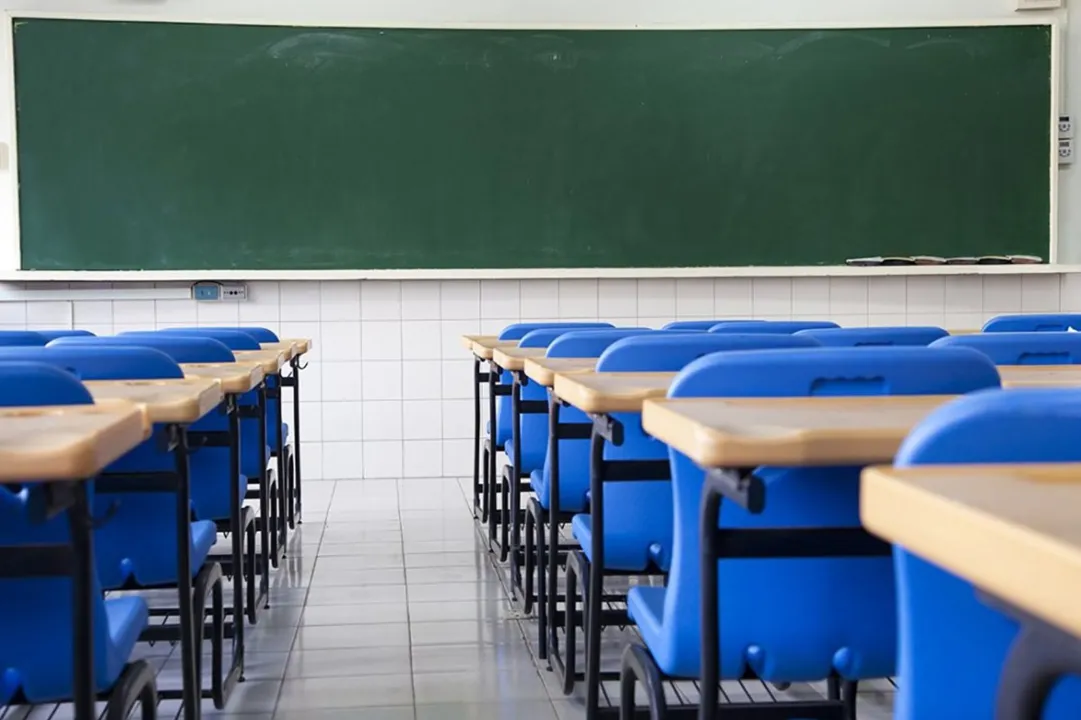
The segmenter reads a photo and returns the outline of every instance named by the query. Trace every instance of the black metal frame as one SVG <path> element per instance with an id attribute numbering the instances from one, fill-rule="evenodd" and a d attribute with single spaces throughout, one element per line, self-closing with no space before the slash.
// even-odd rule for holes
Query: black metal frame
<path id="1" fill-rule="evenodd" d="M 235 654 L 228 673 L 223 675 L 224 614 L 221 566 L 208 558 L 193 582 L 191 563 L 191 518 L 189 457 L 191 450 L 187 426 L 177 423 L 164 424 L 166 435 L 165 451 L 173 453 L 175 467 L 174 471 L 122 473 L 106 473 L 99 477 L 97 488 L 100 494 L 127 492 L 173 492 L 176 497 L 178 626 L 164 625 L 149 627 L 140 634 L 140 640 L 181 642 L 182 686 L 180 690 L 158 690 L 159 698 L 182 699 L 185 720 L 194 720 L 200 716 L 200 702 L 203 697 L 212 699 L 218 709 L 222 709 L 243 673 L 244 653 Z M 205 631 L 206 604 L 209 597 L 212 602 L 211 632 L 214 675 L 211 689 L 205 693 L 201 690 L 201 644 Z M 194 432 L 192 436 L 201 444 L 219 441 L 217 434 Z M 238 630 L 243 643 L 242 615 L 239 623 L 234 619 L 231 635 L 235 638 Z M 151 610 L 152 616 L 173 615 L 173 609 Z M 132 582 L 123 589 L 149 589 Z M 235 497 L 239 501 L 239 488 Z"/>
<path id="2" fill-rule="evenodd" d="M 306 368 L 307 364 L 301 364 L 300 355 L 296 355 L 289 361 L 293 372 L 289 375 L 279 375 L 281 388 L 293 387 L 293 432 L 294 442 L 292 448 L 292 460 L 291 467 L 287 462 L 287 468 L 292 467 L 292 474 L 289 479 L 288 506 L 287 510 L 290 528 L 302 523 L 302 488 L 300 422 L 300 371 Z M 279 418 L 278 427 L 281 423 Z"/>
<path id="3" fill-rule="evenodd" d="M 493 360 L 489 360 L 489 369 L 487 375 L 489 391 L 489 419 L 491 431 L 485 441 L 484 463 L 485 467 L 484 482 L 484 494 L 487 499 L 487 511 L 485 519 L 487 523 L 489 552 L 494 552 L 498 546 L 500 553 L 500 560 L 506 560 L 505 542 L 500 545 L 499 538 L 499 528 L 505 508 L 497 508 L 496 498 L 498 493 L 505 496 L 506 492 L 505 484 L 498 481 L 496 461 L 500 449 L 496 445 L 495 441 L 498 436 L 496 398 L 511 393 L 513 387 L 496 383 L 503 371 Z"/>
<path id="4" fill-rule="evenodd" d="M 1010 648 L 1005 661 L 996 694 L 995 718 L 1006 720 L 1039 720 L 1057 682 L 1066 675 L 1081 676 L 1081 639 L 996 597 L 979 591 L 978 596 L 988 605 L 1016 619 L 1020 625 L 1020 629 Z"/>
<path id="5" fill-rule="evenodd" d="M 766 501 L 765 484 L 749 470 L 712 469 L 706 472 L 699 517 L 701 592 L 701 674 L 699 680 L 700 703 L 696 715 L 702 720 L 712 720 L 720 714 L 766 720 L 794 717 L 846 720 L 855 720 L 858 683 L 830 677 L 828 698 L 813 702 L 744 703 L 719 706 L 719 633 L 718 562 L 723 558 L 797 558 L 890 556 L 892 546 L 859 527 L 782 528 L 776 529 L 730 529 L 718 527 L 723 501 L 728 499 L 756 515 L 764 510 Z M 651 717 L 663 718 L 667 712 L 661 685 L 656 679 L 664 678 L 648 650 L 641 646 L 632 646 L 624 654 L 621 672 L 621 717 L 634 710 L 634 682 L 644 679 Z"/>
<path id="6" fill-rule="evenodd" d="M 567 556 L 566 569 L 565 606 L 563 620 L 566 648 L 562 653 L 559 648 L 556 630 L 556 599 L 553 592 L 548 595 L 549 661 L 559 677 L 565 694 L 572 692 L 577 675 L 575 668 L 575 626 L 580 619 L 585 638 L 586 668 L 582 678 L 586 684 L 586 714 L 589 719 L 598 715 L 601 679 L 600 662 L 601 630 L 606 625 L 628 622 L 624 610 L 603 611 L 603 602 L 619 599 L 604 594 L 604 523 L 603 519 L 604 483 L 667 480 L 671 478 L 669 462 L 665 460 L 605 460 L 604 455 L 605 442 L 619 447 L 623 442 L 623 428 L 621 423 L 610 414 L 592 414 L 590 458 L 590 513 L 592 529 L 590 552 L 591 561 L 581 552 L 572 552 Z M 550 515 L 558 512 L 558 486 L 557 473 L 550 478 Z M 549 553 L 549 586 L 554 589 L 558 564 L 557 553 Z M 549 546 L 558 548 L 558 523 L 549 522 Z M 577 613 L 577 581 L 581 578 L 584 612 Z M 554 419 L 549 421 L 558 426 L 558 411 L 553 405 Z M 654 574 L 648 571 L 633 574 Z"/>
<path id="7" fill-rule="evenodd" d="M 513 462 L 504 469 L 503 482 L 504 523 L 501 536 L 502 560 L 509 554 L 511 561 L 509 566 L 512 601 L 523 591 L 522 568 L 526 561 L 523 555 L 521 532 L 526 516 L 521 507 L 521 496 L 532 491 L 531 483 L 522 480 L 521 456 L 521 422 L 523 414 L 548 414 L 548 401 L 521 400 L 521 389 L 529 384 L 529 379 L 523 370 L 512 371 L 511 407 Z M 524 600 L 531 608 L 534 598 L 530 597 Z"/>

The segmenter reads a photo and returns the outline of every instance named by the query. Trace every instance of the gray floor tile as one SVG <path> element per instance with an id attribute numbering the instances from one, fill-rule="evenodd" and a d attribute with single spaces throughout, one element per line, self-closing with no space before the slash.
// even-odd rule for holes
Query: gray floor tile
<path id="1" fill-rule="evenodd" d="M 406 583 L 411 586 L 425 584 L 437 584 L 479 582 L 483 582 L 496 579 L 502 571 L 495 568 L 489 564 L 477 566 L 444 567 L 410 568 L 406 570 Z"/>
<path id="2" fill-rule="evenodd" d="M 371 603 L 369 604 L 332 605 L 309 606 L 305 609 L 298 623 L 304 627 L 396 623 L 409 622 L 410 617 L 408 606 L 403 603 Z"/>
<path id="3" fill-rule="evenodd" d="M 360 587 L 376 585 L 401 585 L 405 580 L 405 574 L 401 568 L 383 569 L 364 569 L 342 570 L 325 569 L 318 567 L 312 578 L 312 587 L 336 587 L 347 586 Z"/>
<path id="4" fill-rule="evenodd" d="M 453 539 L 404 541 L 403 545 L 406 556 L 417 554 L 452 552 L 481 552 L 488 553 L 488 549 L 483 541 L 475 535 L 473 537 Z"/>
<path id="5" fill-rule="evenodd" d="M 383 603 L 407 603 L 406 586 L 402 585 L 376 585 L 345 587 L 314 587 L 310 589 L 307 601 L 307 606 L 354 604 Z"/>
<path id="6" fill-rule="evenodd" d="M 281 687 L 281 682 L 276 680 L 272 681 L 249 680 L 242 683 L 237 684 L 223 712 L 229 714 L 262 713 L 272 713 L 275 709 Z M 208 713 L 204 712 L 204 716 Z"/>
<path id="7" fill-rule="evenodd" d="M 402 557 L 403 546 L 400 541 L 360 543 L 353 542 L 331 543 L 321 545 L 318 550 L 318 558 L 339 557 L 391 557 L 399 559 Z"/>
<path id="8" fill-rule="evenodd" d="M 404 567 L 404 559 L 399 549 L 398 553 L 328 556 L 320 556 L 318 560 L 317 571 L 321 573 L 327 572 L 386 569 L 400 569 Z"/>
<path id="9" fill-rule="evenodd" d="M 395 707 L 383 707 L 319 710 L 310 710 L 280 711 L 274 716 L 274 720 L 414 720 L 415 716 L 413 705 Z"/>
<path id="10" fill-rule="evenodd" d="M 522 634 L 518 623 L 514 621 L 445 620 L 434 622 L 411 622 L 410 629 L 411 641 L 414 647 L 424 645 L 467 644 L 471 643 L 484 644 L 502 644 L 521 642 Z"/>
<path id="11" fill-rule="evenodd" d="M 409 647 L 404 646 L 398 647 L 354 648 L 327 650 L 297 650 L 292 653 L 286 671 L 286 678 L 355 677 L 373 675 L 406 675 L 410 673 L 412 664 Z"/>
<path id="12" fill-rule="evenodd" d="M 504 590 L 498 581 L 481 582 L 430 584 L 416 585 L 409 588 L 409 602 L 436 602 L 459 601 L 474 601 L 488 599 L 502 599 L 506 597 Z"/>
<path id="13" fill-rule="evenodd" d="M 473 670 L 464 672 L 417 674 L 413 676 L 415 699 L 418 706 L 422 704 L 448 704 L 478 702 L 510 702 L 529 699 L 543 700 L 549 697 L 535 669 L 527 672 L 498 673 L 482 670 Z"/>
<path id="14" fill-rule="evenodd" d="M 476 551 L 447 552 L 437 552 L 417 554 L 409 554 L 405 556 L 405 567 L 409 570 L 423 568 L 454 568 L 463 567 L 487 569 L 491 567 L 491 561 L 486 551 Z"/>
<path id="15" fill-rule="evenodd" d="M 416 646 L 412 648 L 413 673 L 432 673 L 457 672 L 467 668 L 478 668 L 494 672 L 519 672 L 525 669 L 534 669 L 535 665 L 531 654 L 524 644 L 503 646 L 491 645 L 468 644 L 462 645 Z"/>
<path id="16" fill-rule="evenodd" d="M 417 705 L 416 720 L 558 720 L 554 707 L 550 701 L 509 701 L 500 703 Z"/>
<path id="17" fill-rule="evenodd" d="M 408 606 L 408 611 L 410 622 L 419 623 L 454 620 L 472 620 L 480 622 L 486 620 L 505 620 L 514 616 L 516 611 L 505 601 L 500 599 L 476 601 L 471 600 L 461 601 L 437 602 L 411 602 Z"/>
<path id="18" fill-rule="evenodd" d="M 379 625 L 318 626 L 312 627 L 302 627 L 298 630 L 294 648 L 299 651 L 347 648 L 382 647 L 404 647 L 409 645 L 409 625 L 404 622 Z"/>
<path id="19" fill-rule="evenodd" d="M 286 711 L 409 705 L 413 702 L 413 689 L 412 678 L 408 675 L 383 675 L 375 676 L 340 678 L 311 678 L 286 680 L 282 685 L 278 711 Z"/>

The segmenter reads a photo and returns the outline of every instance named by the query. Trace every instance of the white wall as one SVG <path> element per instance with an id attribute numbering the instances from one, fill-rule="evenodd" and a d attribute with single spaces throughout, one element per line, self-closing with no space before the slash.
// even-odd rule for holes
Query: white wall
<path id="1" fill-rule="evenodd" d="M 466 476 L 471 470 L 471 362 L 458 343 L 460 333 L 491 332 L 518 320 L 589 319 L 658 326 L 671 320 L 708 317 L 831 318 L 844 325 L 933 324 L 954 328 L 976 327 L 999 312 L 1081 311 L 1081 275 L 1026 276 L 747 278 L 658 280 L 351 281 L 251 283 L 251 301 L 239 304 L 198 305 L 188 300 L 56 300 L 45 302 L 0 302 L 0 328 L 82 326 L 100 334 L 173 325 L 261 323 L 287 336 L 311 336 L 316 342 L 305 377 L 304 440 L 306 476 L 340 479 L 390 477 Z M 830 24 L 906 24 L 1008 20 L 1016 17 L 1013 0 L 521 0 L 377 0 L 7 0 L 7 11 L 201 20 L 321 24 L 434 26 L 445 25 L 641 27 L 660 26 L 710 27 Z M 1063 173 L 1060 196 L 1060 261 L 1081 263 L 1081 220 L 1073 207 L 1081 205 L 1081 185 L 1072 178 L 1081 165 Z M 1067 53 L 1065 100 L 1081 96 L 1081 50 Z M 0 170 L 0 228 L 12 228 L 12 177 Z M 0 92 L 0 142 L 11 137 L 11 97 Z M 17 266 L 10 239 L 0 232 L 0 268 Z M 10 76 L 8 37 L 0 39 L 0 76 Z M 1050 15 L 1065 21 L 1065 11 Z"/>

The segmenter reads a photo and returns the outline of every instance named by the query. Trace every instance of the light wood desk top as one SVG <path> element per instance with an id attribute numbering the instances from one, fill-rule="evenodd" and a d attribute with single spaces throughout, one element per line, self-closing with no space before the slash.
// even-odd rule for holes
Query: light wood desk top
<path id="1" fill-rule="evenodd" d="M 0 482 L 55 481 L 89 479 L 150 436 L 150 424 L 145 408 L 125 401 L 103 401 L 94 404 L 65 406 L 8 408 L 0 409 Z"/>
<path id="2" fill-rule="evenodd" d="M 274 343 L 260 343 L 260 346 L 263 351 L 277 351 L 283 353 L 285 361 L 288 362 L 294 357 L 300 354 L 297 341 L 285 340 Z"/>
<path id="3" fill-rule="evenodd" d="M 509 371 L 520 371 L 524 369 L 524 363 L 527 358 L 543 358 L 547 348 L 523 348 L 512 346 L 510 347 L 497 347 L 493 349 L 492 359 L 499 367 Z"/>
<path id="4" fill-rule="evenodd" d="M 639 412 L 646 399 L 664 397 L 677 373 L 669 372 L 648 372 L 600 373 L 587 371 L 569 375 L 557 374 L 553 385 L 555 394 L 562 400 L 587 413 Z"/>
<path id="5" fill-rule="evenodd" d="M 248 392 L 258 387 L 265 376 L 261 363 L 251 362 L 236 362 L 234 363 L 204 363 L 182 364 L 181 368 L 186 377 L 193 377 L 215 379 L 220 380 L 223 393 L 240 394 Z"/>
<path id="6" fill-rule="evenodd" d="M 237 362 L 252 362 L 260 364 L 264 373 L 268 375 L 277 374 L 287 361 L 286 353 L 281 350 L 261 350 L 257 351 L 234 351 L 234 356 Z"/>
<path id="7" fill-rule="evenodd" d="M 1081 464 L 1061 465 L 982 465 L 928 466 L 916 468 L 869 468 L 863 471 L 860 496 L 862 523 L 868 530 L 968 580 L 989 593 L 1064 630 L 1081 638 L 1081 608 L 1076 600 L 1081 592 L 1081 525 L 1078 521 L 1078 509 L 1081 505 Z"/>
<path id="8" fill-rule="evenodd" d="M 553 387 L 557 373 L 570 375 L 594 371 L 598 358 L 553 358 L 541 357 L 539 358 L 526 358 L 524 364 L 524 371 L 529 378 L 544 387 Z"/>
<path id="9" fill-rule="evenodd" d="M 683 453 L 704 468 L 729 468 L 774 465 L 778 466 L 865 464 L 889 462 L 910 430 L 930 412 L 956 396 L 877 396 L 872 397 L 749 398 L 733 399 L 709 398 L 668 399 L 647 401 L 643 408 L 643 427 L 649 433 Z"/>
<path id="10" fill-rule="evenodd" d="M 983 331 L 979 329 L 948 329 L 947 331 L 951 336 L 962 335 L 980 334 Z"/>
<path id="11" fill-rule="evenodd" d="M 1081 365 L 1015 365 L 998 367 L 1004 388 L 1060 388 L 1081 387 Z"/>
<path id="12" fill-rule="evenodd" d="M 289 343 L 294 347 L 293 356 L 302 355 L 307 353 L 311 350 L 312 343 L 311 339 L 305 338 L 286 338 L 281 340 L 281 344 Z M 261 345 L 265 349 L 276 349 L 273 344 L 265 345 Z"/>
<path id="13" fill-rule="evenodd" d="M 498 336 L 488 335 L 463 335 L 461 338 L 461 343 L 477 357 L 483 360 L 493 360 L 493 351 L 497 348 L 510 348 L 517 347 L 518 341 L 499 341 Z"/>
<path id="14" fill-rule="evenodd" d="M 220 381 L 216 379 L 196 377 L 187 377 L 182 379 L 107 381 L 89 381 L 84 383 L 96 401 L 121 399 L 145 406 L 150 421 L 156 423 L 193 423 L 222 403 L 223 393 Z"/>

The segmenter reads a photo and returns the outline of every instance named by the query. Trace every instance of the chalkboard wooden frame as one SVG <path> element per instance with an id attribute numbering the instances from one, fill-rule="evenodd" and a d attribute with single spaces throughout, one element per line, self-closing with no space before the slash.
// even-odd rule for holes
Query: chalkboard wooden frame
<path id="1" fill-rule="evenodd" d="M 1011 274 L 1023 272 L 1067 272 L 1071 266 L 904 268 L 845 268 L 840 266 L 716 267 L 671 268 L 656 267 L 582 268 L 497 268 L 477 269 L 295 270 L 285 269 L 263 270 L 24 270 L 21 265 L 18 182 L 10 182 L 13 224 L 10 242 L 0 242 L 0 280 L 50 279 L 99 280 L 230 278 L 290 279 L 295 277 L 318 278 L 392 279 L 590 277 L 756 277 L 903 274 Z M 685 30 L 753 30 L 939 27 L 1032 26 L 1048 27 L 1051 38 L 1051 137 L 1055 138 L 1062 83 L 1062 41 L 1059 21 L 1051 16 L 1022 16 L 1014 18 L 999 17 L 976 20 L 836 23 L 757 24 L 734 27 L 713 24 L 701 26 L 666 25 L 654 28 L 635 25 L 633 29 Z M 246 25 L 276 25 L 358 27 L 358 23 L 311 22 L 298 18 L 287 23 L 228 18 L 140 16 L 136 14 L 19 12 L 7 11 L 0 20 L 0 39 L 10 72 L 6 73 L 7 95 L 14 99 L 13 31 L 15 17 L 114 21 Z M 1057 158 L 1053 146 L 1049 160 L 1049 243 L 1047 258 L 1051 264 L 1057 261 L 1059 220 L 1058 213 L 1059 182 Z M 10 103 L 11 142 L 8 149 L 10 178 L 18 178 L 18 146 L 15 102 Z M 443 23 L 432 26 L 441 29 L 493 29 L 488 25 Z M 501 24 L 499 28 L 543 30 L 550 26 L 517 28 Z M 399 27 L 419 29 L 424 26 L 409 21 Z M 612 26 L 573 29 L 631 29 Z M 384 20 L 379 27 L 396 27 Z"/>

